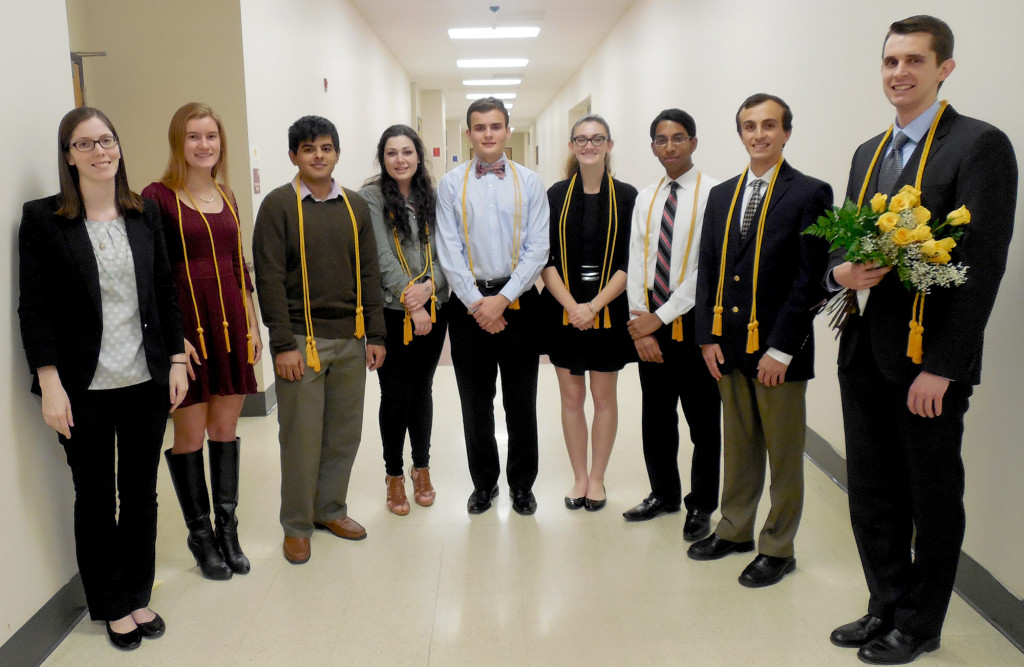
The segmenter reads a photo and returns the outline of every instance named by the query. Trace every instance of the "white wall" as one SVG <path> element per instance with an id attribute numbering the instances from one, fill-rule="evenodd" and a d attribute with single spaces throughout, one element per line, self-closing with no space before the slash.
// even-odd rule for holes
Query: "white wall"
<path id="1" fill-rule="evenodd" d="M 800 170 L 831 182 L 839 198 L 844 195 L 850 160 L 856 145 L 886 128 L 894 114 L 881 92 L 879 71 L 881 44 L 889 23 L 916 13 L 931 13 L 949 22 L 955 34 L 957 68 L 941 92 L 960 112 L 984 119 L 1005 130 L 1019 150 L 1024 150 L 1024 129 L 1018 121 L 1024 90 L 1015 74 L 1024 63 L 1024 45 L 1017 34 L 1024 21 L 1024 4 L 985 0 L 967 4 L 946 0 L 894 4 L 877 0 L 848 3 L 790 0 L 775 2 L 695 0 L 638 0 L 541 115 L 536 124 L 541 174 L 549 184 L 561 178 L 560 168 L 566 153 L 565 115 L 571 107 L 590 94 L 593 110 L 608 119 L 616 142 L 614 153 L 617 176 L 640 187 L 659 178 L 660 165 L 650 153 L 648 128 L 652 118 L 664 107 L 677 106 L 690 112 L 697 121 L 699 145 L 694 159 L 700 169 L 723 180 L 740 172 L 748 159 L 735 133 L 734 113 L 746 95 L 766 91 L 783 97 L 794 109 L 794 131 L 785 156 Z M 1020 297 L 1024 268 L 1020 236 L 1010 247 L 1010 263 L 988 332 L 983 383 L 976 391 L 967 419 L 963 452 L 967 474 L 968 527 L 965 550 L 1019 596 L 1024 595 L 1024 569 L 1019 566 L 1024 551 L 1024 524 L 1018 515 L 1024 504 L 1024 452 L 1018 435 L 1024 431 L 1024 411 L 1012 408 L 1024 359 L 1020 343 L 1024 314 L 1014 303 Z M 832 336 L 819 321 L 817 373 L 808 396 L 809 425 L 843 452 L 843 435 Z"/>
<path id="2" fill-rule="evenodd" d="M 0 162 L 0 219 L 5 220 L 1 243 L 8 268 L 0 276 L 0 306 L 7 314 L 7 325 L 0 330 L 0 380 L 5 388 L 0 406 L 0 419 L 6 435 L 0 442 L 0 519 L 6 539 L 0 541 L 0 645 L 7 641 L 77 570 L 71 524 L 74 497 L 71 477 L 55 433 L 43 424 L 39 400 L 29 393 L 30 376 L 22 347 L 17 315 L 18 271 L 17 236 L 23 202 L 53 194 L 57 191 L 56 137 L 58 124 L 64 113 L 74 106 L 64 0 L 37 0 L 5 6 L 6 39 L 0 40 L 0 77 L 5 101 L 0 107 L 0 138 L 11 159 Z"/>

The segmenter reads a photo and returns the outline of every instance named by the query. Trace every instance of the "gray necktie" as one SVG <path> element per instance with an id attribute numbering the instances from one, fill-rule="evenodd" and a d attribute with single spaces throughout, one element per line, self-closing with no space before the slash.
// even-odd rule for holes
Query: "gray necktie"
<path id="1" fill-rule="evenodd" d="M 901 132 L 897 132 L 894 136 L 892 142 L 892 149 L 883 161 L 879 175 L 878 184 L 878 191 L 887 196 L 891 194 L 896 184 L 903 167 L 902 154 L 902 149 L 907 140 L 907 136 Z"/>
<path id="2" fill-rule="evenodd" d="M 741 221 L 740 234 L 741 239 L 744 239 L 748 232 L 761 199 L 760 193 L 763 182 L 761 179 L 755 179 L 749 184 L 753 189 L 753 191 Z"/>

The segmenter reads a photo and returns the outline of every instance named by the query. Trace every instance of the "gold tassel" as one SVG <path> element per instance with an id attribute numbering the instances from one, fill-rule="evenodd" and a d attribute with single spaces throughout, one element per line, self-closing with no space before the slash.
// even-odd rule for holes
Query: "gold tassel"
<path id="1" fill-rule="evenodd" d="M 725 309 L 721 306 L 714 306 L 714 312 L 712 330 L 712 335 L 718 336 L 722 336 L 722 314 Z"/>
<path id="2" fill-rule="evenodd" d="M 403 326 L 403 344 L 407 345 L 413 340 L 413 331 L 412 327 L 411 316 L 408 310 L 406 310 Z"/>
<path id="3" fill-rule="evenodd" d="M 603 327 L 606 329 L 611 329 L 611 324 L 610 313 L 607 305 L 604 309 L 604 322 Z"/>
<path id="4" fill-rule="evenodd" d="M 596 329 L 600 328 L 600 320 L 599 315 L 595 314 L 594 319 L 594 328 Z"/>
<path id="5" fill-rule="evenodd" d="M 675 341 L 679 342 L 683 341 L 683 325 L 682 320 L 680 316 L 673 321 L 671 338 Z"/>
<path id="6" fill-rule="evenodd" d="M 756 320 L 747 325 L 748 331 L 748 338 L 747 342 L 746 353 L 751 354 L 759 350 L 759 340 L 758 323 Z"/>
<path id="7" fill-rule="evenodd" d="M 512 302 L 508 307 L 511 310 L 519 310 L 520 308 L 519 300 L 518 298 Z"/>
<path id="8" fill-rule="evenodd" d="M 921 364 L 923 360 L 923 332 L 924 330 L 923 323 L 924 294 L 918 292 L 915 296 L 914 302 L 912 306 L 912 318 L 909 324 L 910 331 L 908 336 L 907 355 L 915 364 Z"/>
<path id="9" fill-rule="evenodd" d="M 430 317 L 432 323 L 436 323 L 437 319 L 436 318 L 436 305 L 437 299 L 436 295 L 432 294 L 431 298 L 431 302 Z"/>
<path id="10" fill-rule="evenodd" d="M 354 336 L 358 339 L 363 338 L 365 334 L 365 325 L 362 305 L 359 305 L 356 310 L 356 314 L 355 331 Z"/>
<path id="11" fill-rule="evenodd" d="M 255 362 L 255 351 L 254 344 L 252 340 L 252 334 L 246 334 L 247 341 L 247 363 L 252 366 Z"/>
<path id="12" fill-rule="evenodd" d="M 231 351 L 230 339 L 229 332 L 229 325 L 227 321 L 222 322 L 223 327 L 226 347 L 226 350 L 229 354 Z"/>
<path id="13" fill-rule="evenodd" d="M 306 336 L 306 352 L 307 366 L 315 372 L 320 372 L 321 366 L 314 338 L 310 336 Z"/>
<path id="14" fill-rule="evenodd" d="M 569 316 L 567 310 L 563 309 L 563 313 L 562 322 L 563 326 L 568 326 L 570 322 L 569 321 Z"/>
<path id="15" fill-rule="evenodd" d="M 200 348 L 203 359 L 207 359 L 207 353 L 204 336 L 204 331 L 202 327 L 197 327 L 198 338 L 199 337 Z"/>

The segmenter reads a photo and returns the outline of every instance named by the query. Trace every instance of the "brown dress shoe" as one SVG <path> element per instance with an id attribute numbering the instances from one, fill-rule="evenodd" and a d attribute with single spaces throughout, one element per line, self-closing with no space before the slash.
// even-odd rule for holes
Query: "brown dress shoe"
<path id="1" fill-rule="evenodd" d="M 330 531 L 339 538 L 356 541 L 366 538 L 366 530 L 357 522 L 346 516 L 346 517 L 325 522 L 314 522 L 315 528 Z"/>
<path id="2" fill-rule="evenodd" d="M 419 505 L 425 507 L 431 506 L 434 502 L 436 496 L 436 492 L 432 486 L 429 474 L 429 467 L 420 468 L 410 467 L 410 478 L 413 480 L 415 501 Z"/>
<path id="3" fill-rule="evenodd" d="M 284 536 L 283 551 L 285 559 L 292 564 L 304 564 L 309 560 L 311 555 L 310 542 L 309 538 L 296 538 Z"/>
<path id="4" fill-rule="evenodd" d="M 393 513 L 399 516 L 405 516 L 411 511 L 405 489 L 405 476 L 391 476 L 385 475 L 386 489 L 386 507 Z"/>

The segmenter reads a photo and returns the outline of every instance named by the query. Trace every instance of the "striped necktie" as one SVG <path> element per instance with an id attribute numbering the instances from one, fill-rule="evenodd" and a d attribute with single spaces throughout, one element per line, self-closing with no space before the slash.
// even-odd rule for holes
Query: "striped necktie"
<path id="1" fill-rule="evenodd" d="M 660 230 L 653 288 L 652 293 L 655 308 L 659 307 L 667 301 L 670 295 L 669 285 L 671 260 L 672 240 L 674 225 L 674 219 L 677 207 L 676 192 L 680 184 L 672 180 L 662 216 Z"/>

